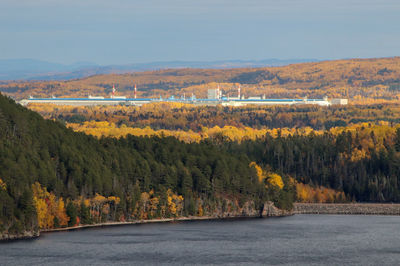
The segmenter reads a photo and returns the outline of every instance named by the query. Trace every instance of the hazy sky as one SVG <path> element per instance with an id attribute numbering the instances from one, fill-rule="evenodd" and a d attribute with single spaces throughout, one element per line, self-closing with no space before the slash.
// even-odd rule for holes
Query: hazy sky
<path id="1" fill-rule="evenodd" d="M 289 59 L 307 58 L 328 59 L 358 57 L 380 57 L 400 55 L 400 1 L 396 0 L 223 0 L 29 0 L 0 0 L 0 59 L 21 58 L 31 58 L 63 63 L 72 63 L 78 61 L 88 61 L 101 64 L 120 64 L 142 62 L 180 60 L 196 60 L 203 61 L 237 59 L 248 59 L 257 60 L 270 58 Z"/>

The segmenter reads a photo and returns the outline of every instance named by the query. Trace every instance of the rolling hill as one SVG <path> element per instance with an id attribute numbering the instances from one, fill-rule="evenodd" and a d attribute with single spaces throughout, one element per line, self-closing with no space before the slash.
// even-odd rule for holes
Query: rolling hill
<path id="1" fill-rule="evenodd" d="M 40 80 L 44 81 L 57 80 L 68 80 L 103 74 L 121 74 L 142 71 L 148 71 L 171 68 L 177 69 L 186 68 L 207 68 L 224 69 L 229 68 L 279 66 L 295 63 L 308 62 L 316 62 L 316 59 L 288 59 L 284 60 L 276 59 L 254 60 L 242 60 L 210 61 L 166 61 L 143 63 L 138 63 L 119 65 L 100 65 L 90 62 L 77 62 L 69 65 L 49 62 L 41 60 L 29 59 L 0 59 L 0 80 Z"/>
<path id="2" fill-rule="evenodd" d="M 344 97 L 348 96 L 354 101 L 362 103 L 368 100 L 380 100 L 389 101 L 398 100 L 400 96 L 400 56 L 391 58 L 361 59 L 352 59 L 294 64 L 276 67 L 251 68 L 211 69 L 195 69 L 191 68 L 179 69 L 171 69 L 123 74 L 118 74 L 97 75 L 84 78 L 66 81 L 9 82 L 0 85 L 0 91 L 17 99 L 21 99 L 30 95 L 37 96 L 49 96 L 54 95 L 59 97 L 74 96 L 100 95 L 107 96 L 111 91 L 112 85 L 115 84 L 120 94 L 132 96 L 134 84 L 138 85 L 141 96 L 151 97 L 195 93 L 197 97 L 205 97 L 208 88 L 214 88 L 219 84 L 227 95 L 236 95 L 236 87 L 242 83 L 242 92 L 246 95 L 260 95 L 264 94 L 268 97 L 321 97 L 325 96 L 332 97 Z"/>

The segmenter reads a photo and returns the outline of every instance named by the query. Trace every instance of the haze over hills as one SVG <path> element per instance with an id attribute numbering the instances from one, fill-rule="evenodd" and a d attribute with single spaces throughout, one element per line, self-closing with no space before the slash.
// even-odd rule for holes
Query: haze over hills
<path id="1" fill-rule="evenodd" d="M 100 65 L 90 62 L 79 62 L 69 65 L 32 59 L 0 59 L 0 80 L 65 80 L 82 78 L 94 75 L 105 74 L 120 74 L 141 71 L 147 71 L 171 68 L 214 68 L 218 69 L 229 68 L 257 67 L 280 66 L 296 63 L 311 62 L 316 62 L 316 59 L 281 59 L 249 60 L 191 61 L 171 61 L 127 64 L 121 65 Z"/>
<path id="2" fill-rule="evenodd" d="M 97 65 L 93 63 L 87 62 L 79 62 L 69 65 L 67 65 L 40 60 L 32 59 L 2 59 L 0 62 L 0 80 L 9 80 L 30 79 L 34 79 L 41 76 L 47 77 L 51 77 L 54 75 L 58 75 L 61 73 L 66 73 L 73 72 L 92 67 L 97 67 Z"/>

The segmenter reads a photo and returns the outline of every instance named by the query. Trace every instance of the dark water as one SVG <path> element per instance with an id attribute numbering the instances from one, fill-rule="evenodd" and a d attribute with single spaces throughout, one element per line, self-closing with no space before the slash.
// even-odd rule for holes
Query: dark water
<path id="1" fill-rule="evenodd" d="M 400 217 L 386 216 L 349 216 L 327 215 L 298 215 L 290 217 L 263 219 L 255 219 L 220 221 L 204 221 L 123 226 L 44 234 L 36 240 L 20 241 L 0 244 L 0 265 L 138 265 L 161 264 L 173 265 L 192 264 L 230 264 L 235 265 L 262 264 L 313 265 L 327 264 L 336 265 L 350 264 L 369 265 L 400 265 Z"/>

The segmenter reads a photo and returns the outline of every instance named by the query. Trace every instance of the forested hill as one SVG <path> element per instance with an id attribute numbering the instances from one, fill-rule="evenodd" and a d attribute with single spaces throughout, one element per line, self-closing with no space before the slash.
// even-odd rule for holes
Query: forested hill
<path id="1" fill-rule="evenodd" d="M 245 202 L 254 202 L 254 208 L 259 208 L 267 198 L 274 201 L 280 206 L 290 208 L 295 192 L 287 180 L 276 175 L 269 178 L 260 172 L 260 167 L 250 161 L 246 155 L 230 154 L 220 146 L 207 142 L 186 144 L 174 138 L 144 138 L 129 136 L 120 139 L 104 138 L 99 140 L 94 137 L 72 131 L 60 123 L 44 119 L 38 114 L 16 104 L 10 99 L 0 95 L 0 232 L 16 233 L 35 230 L 39 227 L 43 229 L 108 221 L 122 221 L 160 217 L 172 217 L 188 215 L 204 215 L 212 213 L 217 210 L 224 211 L 242 207 Z M 228 207 L 225 200 L 230 202 Z"/>
<path id="2" fill-rule="evenodd" d="M 109 96 L 114 83 L 120 94 L 133 97 L 133 87 L 137 83 L 139 91 L 139 96 L 154 97 L 173 95 L 179 95 L 195 93 L 197 97 L 206 97 L 208 88 L 216 88 L 218 82 L 223 91 L 229 95 L 236 95 L 238 85 L 242 83 L 242 94 L 247 96 L 264 94 L 268 97 L 321 97 L 326 96 L 334 98 L 347 96 L 355 102 L 366 103 L 366 99 L 375 100 L 397 100 L 400 96 L 400 57 L 391 58 L 363 59 L 353 59 L 293 64 L 285 66 L 260 68 L 214 69 L 171 69 L 118 75 L 114 74 L 98 75 L 86 78 L 67 81 L 10 82 L 0 84 L 0 91 L 19 99 L 32 95 L 36 97 L 43 96 L 87 96 L 87 94 Z"/>
<path id="3" fill-rule="evenodd" d="M 251 209 L 257 213 L 266 201 L 271 200 L 280 208 L 290 209 L 294 200 L 305 202 L 340 202 L 348 200 L 379 202 L 400 202 L 400 130 L 398 126 L 384 122 L 380 125 L 365 123 L 343 128 L 333 128 L 325 132 L 313 132 L 291 131 L 284 134 L 280 128 L 257 139 L 245 139 L 241 142 L 231 141 L 222 134 L 193 143 L 184 143 L 173 137 L 137 137 L 129 135 L 119 138 L 97 138 L 66 128 L 62 123 L 43 119 L 40 115 L 17 104 L 13 100 L 0 95 L 0 237 L 5 234 L 17 234 L 21 232 L 112 221 L 127 221 L 168 217 L 239 214 Z"/>

